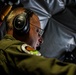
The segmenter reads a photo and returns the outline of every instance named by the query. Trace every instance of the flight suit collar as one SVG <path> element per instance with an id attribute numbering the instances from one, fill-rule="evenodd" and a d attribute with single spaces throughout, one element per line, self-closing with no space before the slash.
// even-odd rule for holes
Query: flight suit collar
<path id="1" fill-rule="evenodd" d="M 16 40 L 12 35 L 6 34 L 3 39 L 5 39 Z"/>

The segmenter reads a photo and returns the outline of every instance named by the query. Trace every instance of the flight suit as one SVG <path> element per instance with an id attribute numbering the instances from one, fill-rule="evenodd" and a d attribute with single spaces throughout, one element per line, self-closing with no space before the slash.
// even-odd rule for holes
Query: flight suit
<path id="1" fill-rule="evenodd" d="M 31 47 L 23 42 L 17 40 L 11 36 L 10 35 L 6 35 L 0 42 L 0 75 L 2 74 L 3 75 L 3 74 L 6 75 L 76 75 L 76 65 L 67 63 L 60 62 L 59 60 L 52 58 L 46 58 L 40 55 L 40 53 L 36 50 L 35 50 Z"/>

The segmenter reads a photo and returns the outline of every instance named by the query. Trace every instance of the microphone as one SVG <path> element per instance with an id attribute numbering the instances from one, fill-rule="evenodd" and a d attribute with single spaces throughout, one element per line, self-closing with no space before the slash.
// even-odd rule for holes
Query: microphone
<path id="1" fill-rule="evenodd" d="M 39 50 L 38 51 L 42 48 L 39 46 L 35 48 L 37 49 L 35 50 Z"/>

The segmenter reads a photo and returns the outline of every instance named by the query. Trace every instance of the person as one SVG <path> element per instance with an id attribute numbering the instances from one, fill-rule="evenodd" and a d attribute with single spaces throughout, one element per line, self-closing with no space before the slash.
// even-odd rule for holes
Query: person
<path id="1" fill-rule="evenodd" d="M 41 53 L 37 50 L 36 49 L 42 42 L 43 44 L 42 33 L 43 31 L 40 26 L 40 22 L 38 17 L 37 14 L 28 9 L 26 9 L 23 7 L 19 7 L 17 8 L 16 8 L 11 11 L 6 18 L 6 23 L 7 29 L 6 34 L 0 42 L 0 75 L 2 74 L 7 75 L 64 75 L 62 74 L 67 75 L 75 75 L 76 73 L 76 65 L 71 63 L 62 62 L 54 58 L 45 58 L 45 57 L 41 55 Z"/>

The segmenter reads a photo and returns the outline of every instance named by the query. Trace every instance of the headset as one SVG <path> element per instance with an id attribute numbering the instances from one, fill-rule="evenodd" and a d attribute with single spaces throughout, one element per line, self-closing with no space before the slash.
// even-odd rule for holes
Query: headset
<path id="1" fill-rule="evenodd" d="M 30 17 L 32 16 L 33 12 L 30 10 L 26 9 L 26 11 L 16 16 L 13 21 L 13 29 L 14 27 L 13 31 L 14 31 L 16 35 L 20 36 L 24 35 L 28 33 L 30 29 Z"/>
<path id="2" fill-rule="evenodd" d="M 30 18 L 34 12 L 29 9 L 26 9 L 26 11 L 16 16 L 15 17 L 13 21 L 13 30 L 15 34 L 20 36 L 25 34 L 29 32 L 30 28 Z M 6 17 L 8 17 L 6 16 L 10 14 L 8 13 L 10 13 L 12 9 L 12 5 L 10 4 L 9 4 L 5 5 L 5 6 L 0 13 L 0 24 L 1 26 L 2 22 L 5 18 Z M 7 24 L 7 23 L 6 22 L 6 24 Z"/>

